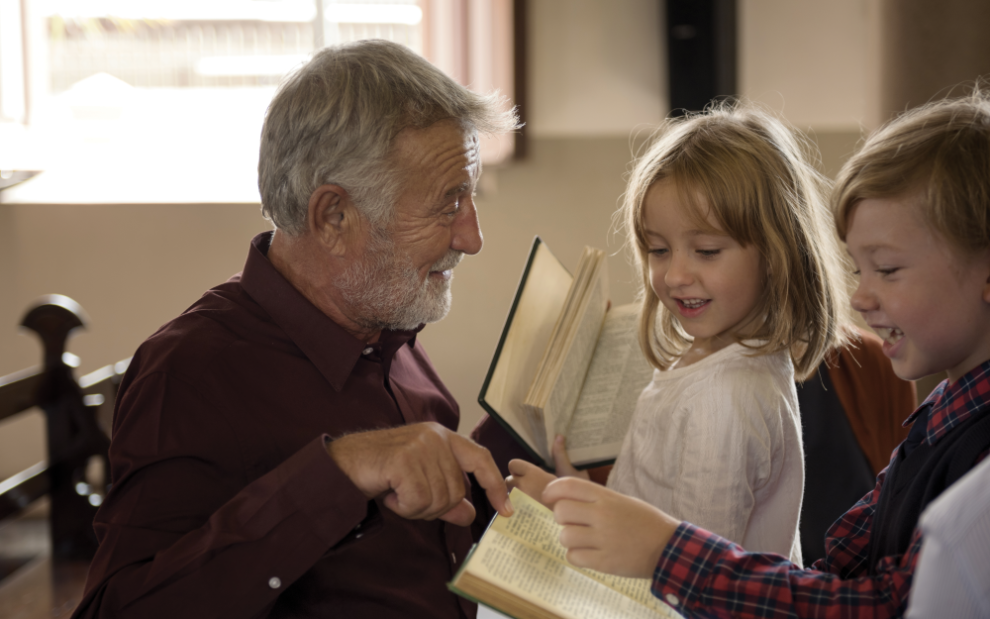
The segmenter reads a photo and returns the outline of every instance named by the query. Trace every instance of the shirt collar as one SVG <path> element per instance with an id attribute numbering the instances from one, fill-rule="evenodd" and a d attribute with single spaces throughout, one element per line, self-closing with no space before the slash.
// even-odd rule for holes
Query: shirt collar
<path id="1" fill-rule="evenodd" d="M 933 445 L 943 436 L 981 410 L 990 406 L 990 359 L 967 373 L 951 385 L 946 379 L 939 384 L 911 416 L 904 422 L 904 426 L 909 426 L 924 414 L 927 418 L 926 442 Z"/>
<path id="2" fill-rule="evenodd" d="M 390 365 L 392 357 L 403 344 L 413 346 L 418 332 L 422 327 L 412 331 L 383 331 L 377 344 L 369 345 L 347 332 L 308 300 L 281 275 L 267 257 L 273 232 L 265 232 L 253 237 L 241 278 L 241 283 L 247 293 L 260 305 L 329 382 L 336 391 L 340 391 L 366 348 L 371 347 L 386 368 Z"/>

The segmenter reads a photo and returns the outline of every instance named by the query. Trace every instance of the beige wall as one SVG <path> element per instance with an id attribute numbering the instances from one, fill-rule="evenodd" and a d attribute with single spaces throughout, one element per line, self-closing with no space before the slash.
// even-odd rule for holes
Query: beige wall
<path id="1" fill-rule="evenodd" d="M 656 124 L 665 116 L 667 105 L 664 43 L 660 37 L 661 23 L 661 3 L 654 0 L 625 0 L 605 2 L 598 0 L 531 0 L 529 49 L 531 54 L 530 108 L 527 112 L 531 133 L 535 137 L 627 136 L 631 128 Z"/>
<path id="2" fill-rule="evenodd" d="M 612 213 L 623 190 L 623 175 L 631 157 L 630 136 L 659 122 L 666 108 L 658 3 L 652 0 L 531 0 L 530 157 L 486 174 L 478 204 L 486 241 L 483 253 L 464 261 L 455 274 L 453 309 L 446 320 L 425 330 L 421 337 L 438 369 L 463 407 L 462 430 L 469 431 L 481 413 L 476 399 L 533 235 L 540 234 L 566 266 L 573 268 L 585 243 L 617 252 L 618 240 L 609 236 Z M 128 356 L 144 338 L 191 303 L 204 290 L 240 270 L 250 237 L 268 227 L 255 205 L 23 204 L 16 196 L 38 196 L 26 187 L 3 193 L 0 212 L 0 376 L 39 362 L 40 349 L 32 337 L 18 334 L 15 326 L 27 304 L 41 294 L 60 293 L 74 298 L 90 313 L 90 329 L 70 340 L 69 350 L 82 357 L 82 373 Z M 855 99 L 862 96 L 856 42 L 863 27 L 856 19 L 857 0 L 818 3 L 783 0 L 745 0 L 741 3 L 742 89 L 747 94 L 782 92 L 785 111 L 807 128 L 818 129 L 827 168 L 834 169 L 855 144 L 863 111 Z M 0 479 L 44 457 L 42 418 L 37 415 L 0 424 Z M 612 297 L 617 304 L 633 299 L 632 275 L 621 253 L 610 258 Z M 780 61 L 781 54 L 797 54 L 822 72 L 822 83 L 811 77 L 806 63 Z M 95 164 L 92 183 L 113 183 L 110 171 L 105 179 Z M 813 49 L 800 48 L 803 41 L 813 43 Z M 795 12 L 798 5 L 811 13 Z"/>
<path id="3" fill-rule="evenodd" d="M 16 329 L 27 305 L 42 294 L 64 294 L 78 301 L 90 316 L 89 328 L 73 335 L 67 349 L 82 358 L 80 370 L 85 373 L 130 356 L 137 345 L 163 323 L 180 312 L 205 290 L 240 270 L 250 236 L 268 227 L 255 206 L 192 205 L 154 206 L 114 205 L 22 205 L 0 204 L 0 307 L 0 376 L 41 363 L 41 348 L 34 334 Z M 43 419 L 39 412 L 0 422 L 0 479 L 44 458 Z"/>
<path id="4" fill-rule="evenodd" d="M 739 0 L 739 80 L 741 93 L 782 113 L 797 127 L 820 133 L 857 131 L 861 125 L 876 126 L 878 60 L 879 0 L 830 0 L 823 2 L 800 0 Z"/>

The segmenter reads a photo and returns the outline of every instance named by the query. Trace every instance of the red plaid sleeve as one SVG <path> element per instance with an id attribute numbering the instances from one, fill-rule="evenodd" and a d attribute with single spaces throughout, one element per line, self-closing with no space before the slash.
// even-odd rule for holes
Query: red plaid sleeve
<path id="1" fill-rule="evenodd" d="M 921 542 L 920 529 L 916 529 L 908 552 L 899 557 L 886 557 L 881 562 L 876 576 L 869 577 L 866 562 L 866 545 L 885 470 L 878 478 L 877 486 L 832 526 L 826 539 L 827 556 L 810 569 L 801 569 L 776 553 L 747 553 L 740 547 L 714 534 L 682 522 L 666 548 L 654 574 L 653 593 L 687 617 L 791 618 L 795 617 L 838 618 L 872 618 L 895 617 L 903 614 Z"/>

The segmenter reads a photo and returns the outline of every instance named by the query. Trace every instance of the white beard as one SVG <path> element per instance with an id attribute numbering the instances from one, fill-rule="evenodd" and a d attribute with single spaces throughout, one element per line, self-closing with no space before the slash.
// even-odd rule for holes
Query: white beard
<path id="1" fill-rule="evenodd" d="M 355 263 L 335 280 L 335 285 L 346 303 L 356 310 L 355 322 L 364 328 L 374 330 L 412 330 L 422 324 L 439 321 L 448 314 L 451 304 L 450 280 L 428 277 L 420 283 L 418 273 L 407 255 L 401 254 L 388 234 L 380 230 L 374 230 L 364 260 Z M 453 269 L 463 257 L 463 252 L 450 250 L 430 268 L 431 272 Z"/>

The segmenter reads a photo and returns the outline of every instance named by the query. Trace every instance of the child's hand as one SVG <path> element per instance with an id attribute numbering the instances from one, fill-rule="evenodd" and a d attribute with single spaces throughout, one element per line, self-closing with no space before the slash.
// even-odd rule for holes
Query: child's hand
<path id="1" fill-rule="evenodd" d="M 560 537 L 561 544 L 567 549 L 567 559 L 574 565 L 623 576 L 651 578 L 663 551 L 680 522 L 656 508 L 640 500 L 620 494 L 595 483 L 571 478 L 561 478 L 547 485 L 542 498 L 543 503 L 552 507 L 556 521 L 564 527 Z"/>
<path id="2" fill-rule="evenodd" d="M 577 469 L 572 465 L 566 450 L 565 436 L 557 435 L 552 448 L 552 453 L 554 460 L 556 473 L 558 477 L 574 477 L 586 480 L 590 479 L 588 471 L 581 471 Z"/>
<path id="3" fill-rule="evenodd" d="M 523 460 L 513 459 L 507 464 L 510 475 L 505 481 L 509 489 L 518 488 L 534 499 L 542 502 L 542 495 L 545 488 L 548 484 L 556 479 L 554 475 L 545 471 L 539 467 Z"/>

